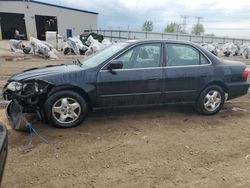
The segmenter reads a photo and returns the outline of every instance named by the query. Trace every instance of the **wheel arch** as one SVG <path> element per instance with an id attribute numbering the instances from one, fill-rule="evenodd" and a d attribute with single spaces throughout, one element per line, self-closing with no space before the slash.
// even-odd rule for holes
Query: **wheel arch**
<path id="1" fill-rule="evenodd" d="M 90 98 L 87 92 L 83 89 L 79 87 L 72 85 L 62 85 L 58 86 L 55 86 L 49 91 L 47 95 L 48 97 L 52 95 L 57 92 L 65 90 L 68 90 L 73 91 L 77 93 L 85 99 L 88 105 L 88 108 L 91 109 L 92 109 L 92 103 Z"/>
<path id="2" fill-rule="evenodd" d="M 212 85 L 220 86 L 226 94 L 227 93 L 229 92 L 228 86 L 227 88 L 226 84 L 221 81 L 216 80 L 218 81 L 213 81 L 207 84 L 199 90 L 199 92 L 196 98 L 200 98 L 198 97 L 200 96 L 202 91 L 208 87 Z"/>

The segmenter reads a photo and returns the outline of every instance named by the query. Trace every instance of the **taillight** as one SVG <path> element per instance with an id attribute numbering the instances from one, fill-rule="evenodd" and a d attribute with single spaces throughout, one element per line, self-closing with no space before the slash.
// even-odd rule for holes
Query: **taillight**
<path id="1" fill-rule="evenodd" d="M 243 78 L 247 78 L 249 74 L 249 69 L 247 68 L 243 71 L 242 76 Z"/>

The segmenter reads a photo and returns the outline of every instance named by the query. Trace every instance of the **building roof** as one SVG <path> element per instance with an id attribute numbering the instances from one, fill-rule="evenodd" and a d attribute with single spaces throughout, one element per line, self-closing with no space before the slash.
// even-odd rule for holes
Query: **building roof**
<path id="1" fill-rule="evenodd" d="M 0 0 L 1 1 L 14 1 L 25 2 L 29 2 L 43 5 L 55 7 L 69 10 L 82 12 L 92 14 L 96 14 L 96 15 L 99 13 L 85 10 L 77 9 L 69 7 L 67 7 L 59 5 L 52 4 L 38 1 L 34 0 Z"/>

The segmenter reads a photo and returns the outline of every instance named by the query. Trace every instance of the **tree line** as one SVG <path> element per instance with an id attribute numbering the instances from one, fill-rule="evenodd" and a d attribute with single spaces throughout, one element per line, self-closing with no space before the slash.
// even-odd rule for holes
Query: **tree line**
<path id="1" fill-rule="evenodd" d="M 181 24 L 174 22 L 170 22 L 172 23 L 167 24 L 166 29 L 165 27 L 164 32 L 173 33 L 177 33 L 188 34 L 184 29 Z M 191 34 L 198 35 L 203 35 L 205 34 L 205 30 L 203 24 L 199 23 L 197 23 L 193 25 L 191 30 Z M 146 20 L 143 25 L 142 27 L 142 31 L 151 32 L 153 31 L 153 22 L 149 20 Z M 214 35 L 212 32 L 211 34 L 207 34 L 205 35 L 214 36 Z"/>

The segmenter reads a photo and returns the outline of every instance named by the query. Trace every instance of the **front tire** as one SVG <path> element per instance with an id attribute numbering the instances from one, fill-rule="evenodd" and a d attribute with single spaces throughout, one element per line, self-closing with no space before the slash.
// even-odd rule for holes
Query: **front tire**
<path id="1" fill-rule="evenodd" d="M 218 113 L 222 108 L 224 104 L 225 100 L 225 93 L 221 87 L 216 85 L 212 85 L 210 86 L 209 86 L 202 91 L 196 103 L 195 107 L 198 112 L 205 115 L 212 115 Z"/>
<path id="2" fill-rule="evenodd" d="M 64 128 L 70 128 L 75 127 L 82 123 L 86 116 L 87 112 L 87 104 L 83 97 L 78 94 L 78 93 L 71 91 L 66 90 L 68 91 L 60 91 L 55 93 L 49 97 L 45 104 L 45 108 L 49 122 L 55 126 L 57 127 Z"/>

